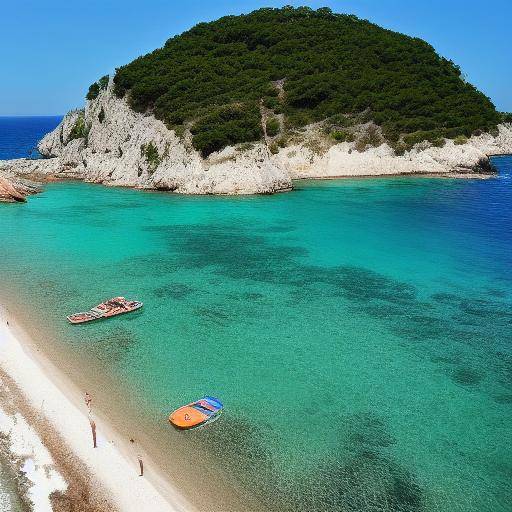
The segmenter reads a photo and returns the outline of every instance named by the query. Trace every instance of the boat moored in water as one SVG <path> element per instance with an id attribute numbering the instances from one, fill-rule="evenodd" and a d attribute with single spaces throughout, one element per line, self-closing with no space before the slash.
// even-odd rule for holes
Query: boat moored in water
<path id="1" fill-rule="evenodd" d="M 77 313 L 71 315 L 66 318 L 71 324 L 78 324 L 111 317 L 135 311 L 139 309 L 143 306 L 143 303 L 139 301 L 132 301 L 122 297 L 116 297 L 103 302 L 87 312 Z"/>
<path id="2" fill-rule="evenodd" d="M 210 396 L 206 396 L 201 399 L 179 408 L 169 415 L 169 422 L 175 427 L 182 430 L 192 429 L 211 422 L 218 418 L 223 409 L 223 403 L 218 399 Z"/>

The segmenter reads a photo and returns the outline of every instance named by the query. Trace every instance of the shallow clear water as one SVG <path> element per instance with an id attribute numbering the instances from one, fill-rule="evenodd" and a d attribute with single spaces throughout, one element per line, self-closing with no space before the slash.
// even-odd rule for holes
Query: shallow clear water
<path id="1" fill-rule="evenodd" d="M 93 358 L 150 422 L 163 422 L 171 409 L 206 393 L 220 397 L 227 407 L 222 418 L 208 428 L 185 434 L 162 431 L 179 443 L 199 446 L 222 471 L 247 488 L 267 507 L 277 510 L 424 511 L 509 511 L 512 506 L 512 445 L 509 438 L 512 415 L 512 274 L 512 157 L 496 158 L 501 177 L 489 180 L 384 179 L 300 182 L 293 193 L 259 197 L 187 197 L 71 183 L 52 184 L 26 204 L 0 206 L 1 274 L 5 295 L 15 294 L 41 316 L 60 344 L 78 359 Z M 64 316 L 119 293 L 145 301 L 144 310 L 129 317 L 78 327 L 65 325 Z M 198 460 L 187 461 L 193 473 Z"/>

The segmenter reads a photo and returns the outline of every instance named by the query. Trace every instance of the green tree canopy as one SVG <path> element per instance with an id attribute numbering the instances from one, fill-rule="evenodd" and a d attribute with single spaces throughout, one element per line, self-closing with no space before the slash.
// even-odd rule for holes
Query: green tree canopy
<path id="1" fill-rule="evenodd" d="M 226 145 L 260 138 L 262 134 L 258 112 L 260 102 L 285 114 L 286 127 L 292 128 L 346 113 L 368 112 L 369 117 L 382 127 L 387 138 L 392 141 L 412 133 L 430 140 L 446 137 L 468 136 L 477 130 L 490 130 L 500 122 L 501 117 L 489 99 L 462 78 L 459 67 L 441 56 L 425 41 L 387 30 L 351 15 L 333 13 L 327 8 L 318 9 L 285 7 L 281 9 L 264 8 L 245 15 L 224 17 L 212 23 L 200 23 L 190 30 L 168 40 L 164 46 L 118 69 L 114 78 L 116 94 L 121 97 L 127 94 L 130 105 L 138 112 L 150 111 L 170 127 L 189 123 L 192 127 L 194 145 L 206 155 Z M 283 81 L 284 94 L 280 94 L 275 82 Z"/>

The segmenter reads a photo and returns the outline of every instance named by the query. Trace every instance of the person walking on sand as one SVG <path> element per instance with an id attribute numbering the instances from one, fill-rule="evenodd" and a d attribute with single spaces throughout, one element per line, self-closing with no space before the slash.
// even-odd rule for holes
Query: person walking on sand
<path id="1" fill-rule="evenodd" d="M 144 467 L 142 457 L 141 455 L 137 455 L 137 457 L 139 465 L 139 475 L 141 478 L 144 474 Z M 130 438 L 130 443 L 134 445 L 135 441 L 133 438 Z"/>
<path id="2" fill-rule="evenodd" d="M 89 411 L 90 414 L 91 412 L 91 407 L 92 399 L 91 395 L 87 392 L 85 392 L 85 395 L 84 400 L 87 407 Z"/>

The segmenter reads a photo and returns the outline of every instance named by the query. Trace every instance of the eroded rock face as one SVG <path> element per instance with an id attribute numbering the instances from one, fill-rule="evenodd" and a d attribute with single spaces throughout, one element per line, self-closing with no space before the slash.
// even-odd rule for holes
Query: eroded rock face
<path id="1" fill-rule="evenodd" d="M 85 111 L 74 111 L 69 113 L 55 130 L 44 137 L 37 147 L 43 156 L 58 160 L 56 174 L 53 167 L 50 172 L 58 177 L 75 177 L 89 181 L 111 185 L 166 190 L 188 194 L 241 194 L 270 193 L 291 189 L 291 180 L 287 173 L 276 165 L 267 147 L 263 143 L 255 144 L 252 149 L 241 151 L 231 148 L 204 160 L 186 138 L 181 138 L 152 116 L 137 113 L 130 109 L 125 100 L 115 97 L 110 88 L 101 93 L 97 99 L 88 103 Z M 87 136 L 75 138 L 73 132 L 81 118 L 87 130 Z"/>
<path id="2" fill-rule="evenodd" d="M 320 126 L 312 126 L 295 135 L 287 146 L 272 154 L 264 142 L 227 148 L 205 159 L 193 148 L 190 133 L 180 136 L 152 116 L 134 112 L 125 101 L 114 96 L 111 85 L 94 100 L 88 102 L 86 108 L 68 113 L 58 127 L 40 141 L 38 148 L 45 160 L 17 160 L 0 162 L 0 174 L 3 170 L 11 176 L 45 179 L 77 179 L 109 185 L 174 191 L 185 194 L 266 194 L 292 189 L 292 179 L 425 173 L 472 176 L 481 171 L 490 172 L 481 165 L 488 162 L 488 155 L 512 153 L 512 124 L 500 125 L 498 135 L 485 134 L 470 138 L 466 143 L 457 145 L 451 140 L 445 141 L 444 147 L 435 147 L 428 143 L 420 143 L 400 157 L 386 144 L 358 151 L 354 142 L 337 143 L 325 136 Z"/>

